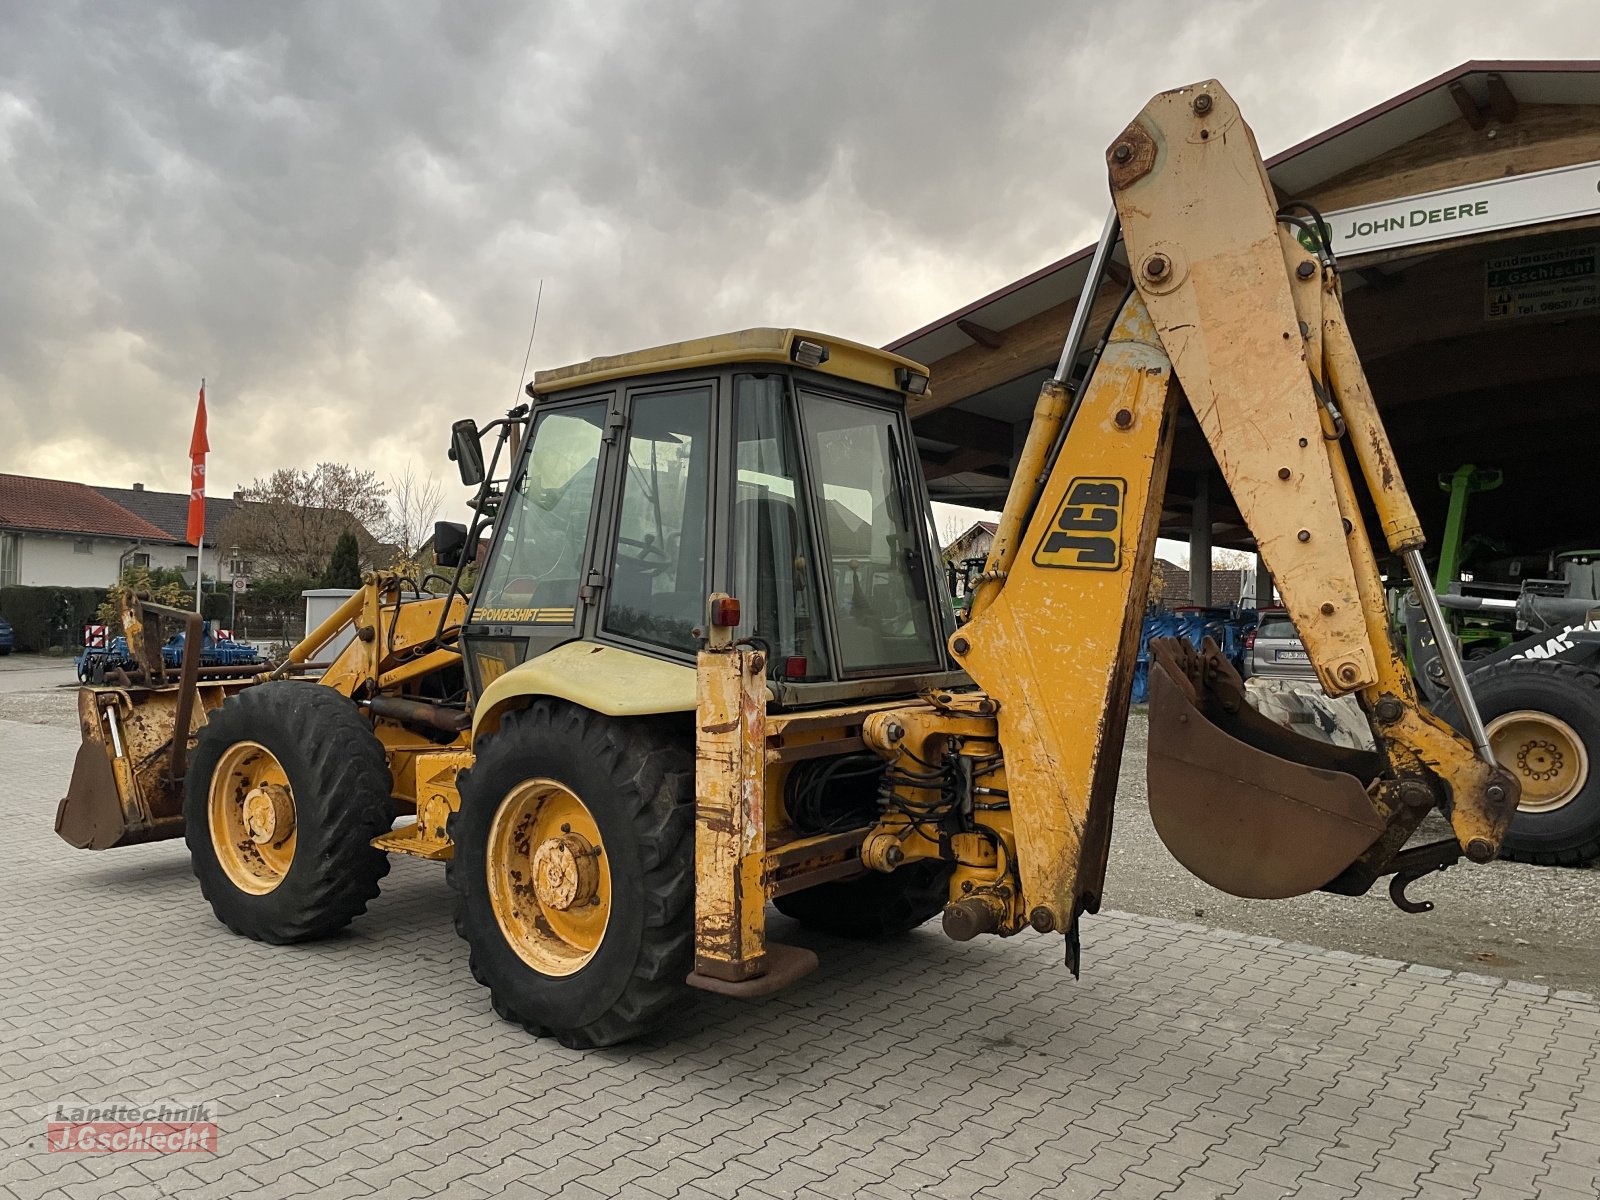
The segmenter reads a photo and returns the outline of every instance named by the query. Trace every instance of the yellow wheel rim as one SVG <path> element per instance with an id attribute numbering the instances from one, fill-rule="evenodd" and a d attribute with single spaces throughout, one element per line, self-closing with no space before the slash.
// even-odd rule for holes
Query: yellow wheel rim
<path id="1" fill-rule="evenodd" d="M 1494 718 L 1487 727 L 1490 744 L 1497 761 L 1515 775 L 1521 783 L 1520 812 L 1546 812 L 1561 808 L 1584 788 L 1590 770 L 1586 746 L 1571 725 L 1549 714 L 1532 710 L 1515 710 Z"/>
<path id="2" fill-rule="evenodd" d="M 580 799 L 563 784 L 542 777 L 524 782 L 506 796 L 495 813 L 488 839 L 486 871 L 492 908 L 503 935 L 527 965 L 546 976 L 570 976 L 591 960 L 603 940 L 610 913 L 611 879 L 596 820 Z"/>
<path id="3" fill-rule="evenodd" d="M 212 843 L 218 860 L 231 882 L 242 891 L 258 895 L 272 892 L 282 881 L 292 863 L 297 842 L 294 796 L 286 771 L 271 751 L 257 742 L 245 741 L 232 745 L 221 758 L 211 778 L 208 796 L 208 813 Z"/>

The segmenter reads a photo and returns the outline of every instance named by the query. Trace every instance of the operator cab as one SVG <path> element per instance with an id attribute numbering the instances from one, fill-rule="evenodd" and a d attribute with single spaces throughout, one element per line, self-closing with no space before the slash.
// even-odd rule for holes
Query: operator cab
<path id="1" fill-rule="evenodd" d="M 462 638 L 474 695 L 508 668 L 579 637 L 693 667 L 712 591 L 728 592 L 742 604 L 737 634 L 766 648 L 772 692 L 780 705 L 835 702 L 843 698 L 906 694 L 963 681 L 945 655 L 954 617 L 943 597 L 932 521 L 905 407 L 907 397 L 926 391 L 927 369 L 891 353 L 800 330 L 760 328 L 594 360 L 536 374 L 526 436 L 496 508 L 493 535 Z"/>

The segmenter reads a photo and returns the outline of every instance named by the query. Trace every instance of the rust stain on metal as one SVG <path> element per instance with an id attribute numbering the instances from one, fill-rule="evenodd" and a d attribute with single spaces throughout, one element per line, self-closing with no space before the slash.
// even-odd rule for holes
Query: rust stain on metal
<path id="1" fill-rule="evenodd" d="M 1157 155 L 1157 144 L 1137 118 L 1114 141 L 1106 156 L 1112 189 L 1119 190 L 1128 187 L 1149 173 L 1153 168 Z"/>

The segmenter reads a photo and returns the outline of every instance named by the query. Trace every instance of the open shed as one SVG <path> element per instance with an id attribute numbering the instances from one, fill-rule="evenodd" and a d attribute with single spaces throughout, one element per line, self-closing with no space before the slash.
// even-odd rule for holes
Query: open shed
<path id="1" fill-rule="evenodd" d="M 1472 530 L 1532 555 L 1600 544 L 1596 470 L 1600 440 L 1600 62 L 1468 62 L 1266 160 L 1280 200 L 1309 200 L 1333 228 L 1352 330 L 1424 526 L 1435 539 L 1443 525 L 1446 497 L 1437 480 L 1467 462 L 1504 471 L 1504 487 L 1472 507 Z M 933 386 L 911 411 L 933 498 L 987 508 L 1000 507 L 1040 384 L 1051 375 L 1086 278 L 1092 247 L 1086 247 L 891 343 L 888 348 L 930 365 Z M 1189 539 L 1197 550 L 1213 544 L 1252 547 L 1200 431 L 1186 415 L 1176 443 L 1163 516 L 1163 536 Z M 1103 289 L 1089 326 L 1096 332 L 1109 319 L 1121 287 Z M 1113 281 L 1126 283 L 1126 263 L 1118 262 Z"/>

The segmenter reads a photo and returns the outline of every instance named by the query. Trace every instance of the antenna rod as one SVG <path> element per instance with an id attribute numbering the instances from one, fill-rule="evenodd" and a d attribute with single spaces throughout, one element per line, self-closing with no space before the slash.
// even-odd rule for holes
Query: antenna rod
<path id="1" fill-rule="evenodd" d="M 531 360 L 531 353 L 534 343 L 542 298 L 544 281 L 542 277 L 539 282 L 534 313 L 523 368 L 514 392 L 514 408 L 516 403 L 520 398 L 526 381 L 528 364 Z"/>

